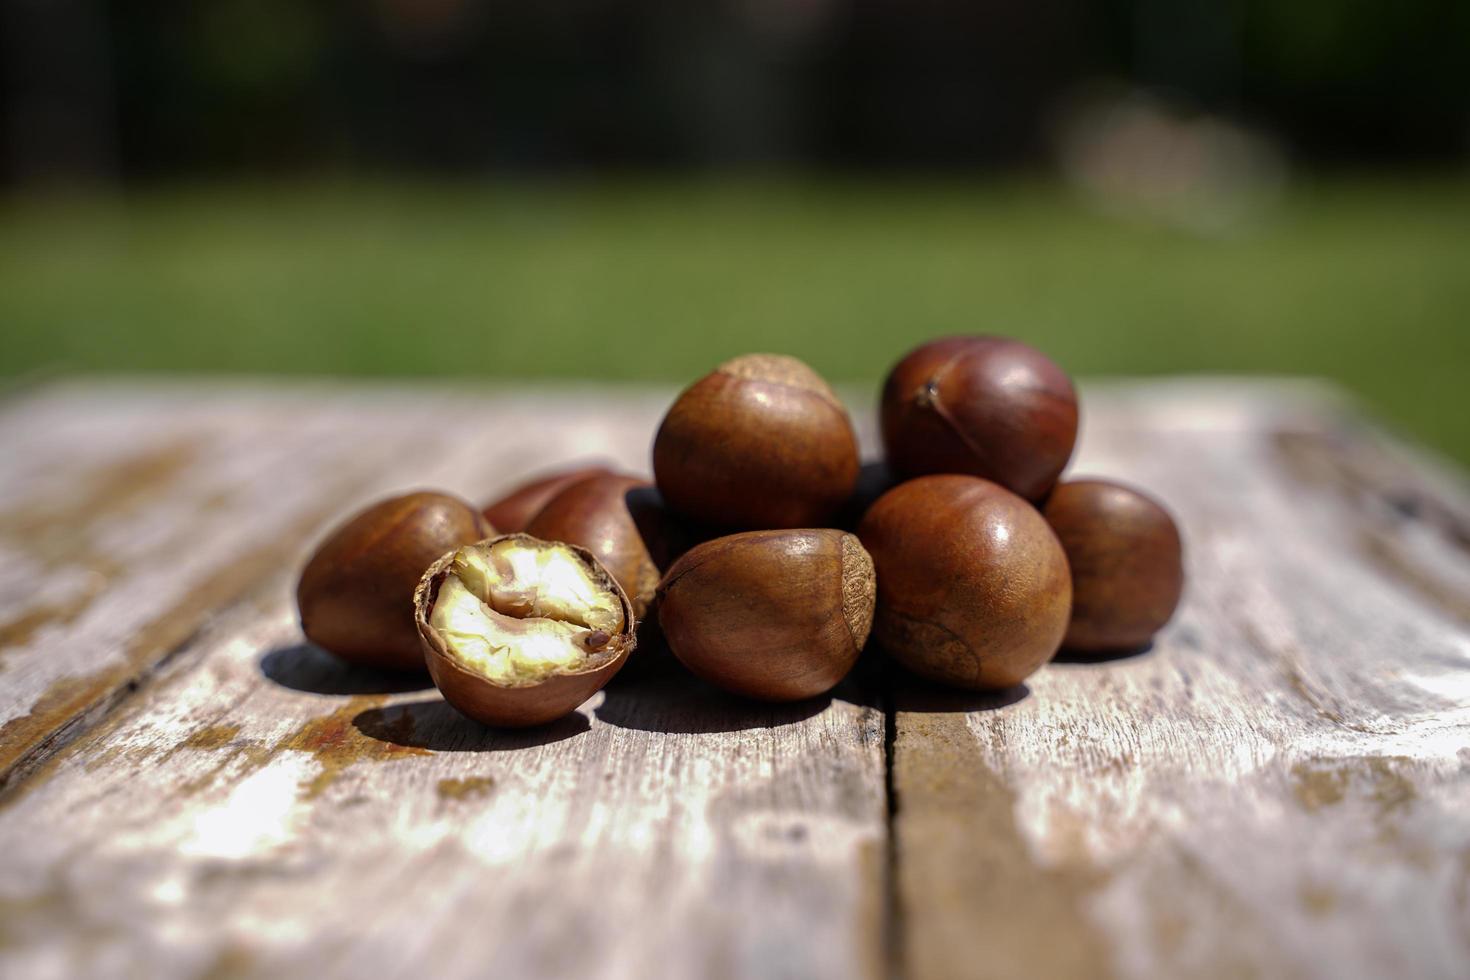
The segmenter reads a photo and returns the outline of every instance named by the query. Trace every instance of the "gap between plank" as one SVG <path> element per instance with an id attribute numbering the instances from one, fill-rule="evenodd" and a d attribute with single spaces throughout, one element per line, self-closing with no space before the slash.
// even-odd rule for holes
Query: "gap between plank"
<path id="1" fill-rule="evenodd" d="M 899 803 L 895 789 L 896 705 L 892 692 L 893 666 L 885 658 L 880 675 L 883 681 L 879 696 L 884 718 L 884 793 L 886 809 L 885 838 L 883 937 L 886 973 L 889 980 L 897 980 L 903 975 L 904 949 L 904 912 L 899 888 L 898 817 Z"/>
<path id="2" fill-rule="evenodd" d="M 255 588 L 205 617 L 188 634 L 137 673 L 131 676 L 79 712 L 16 760 L 0 777 L 0 809 L 14 797 L 25 791 L 28 781 L 49 761 L 75 741 L 101 724 L 191 646 L 218 617 L 255 598 Z"/>

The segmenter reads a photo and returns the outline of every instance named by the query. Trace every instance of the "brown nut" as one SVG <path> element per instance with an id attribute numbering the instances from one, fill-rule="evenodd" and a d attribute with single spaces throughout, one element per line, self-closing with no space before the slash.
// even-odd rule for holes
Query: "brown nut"
<path id="1" fill-rule="evenodd" d="M 414 617 L 431 677 L 447 701 L 466 716 L 493 727 L 524 727 L 548 722 L 567 715 L 612 679 L 635 646 L 636 622 L 628 599 L 613 577 L 586 549 L 564 543 L 543 541 L 526 534 L 511 534 L 462 547 L 438 559 L 423 576 L 414 595 Z"/>
<path id="2" fill-rule="evenodd" d="M 1042 510 L 1066 552 L 1071 571 L 1073 594 L 1071 621 L 1062 645 L 1081 652 L 1114 652 L 1141 648 L 1169 621 L 1180 600 L 1184 581 L 1181 538 L 1171 515 L 1155 500 L 1129 487 L 1102 480 L 1078 480 L 1061 483 L 1053 492 Z"/>
<path id="3" fill-rule="evenodd" d="M 604 466 L 592 465 L 562 470 L 542 475 L 517 486 L 506 494 L 484 506 L 482 513 L 492 526 L 504 534 L 525 530 L 530 520 L 559 492 L 572 484 L 591 476 L 613 472 Z"/>
<path id="4" fill-rule="evenodd" d="M 651 489 L 649 482 L 633 477 L 605 473 L 587 477 L 572 483 L 556 494 L 526 526 L 526 533 L 542 539 L 565 542 L 586 548 L 606 567 L 630 598 L 635 617 L 642 619 L 658 585 L 660 573 L 636 519 L 629 498 L 637 490 Z"/>
<path id="5" fill-rule="evenodd" d="M 414 590 L 425 569 L 446 551 L 494 532 L 472 505 L 454 496 L 426 491 L 390 498 L 366 508 L 332 531 L 319 545 L 302 572 L 296 593 L 303 631 L 311 642 L 353 663 L 378 667 L 423 670 L 424 660 L 413 619 L 412 602 Z"/>
<path id="6" fill-rule="evenodd" d="M 748 529 L 824 526 L 852 492 L 859 468 L 857 443 L 848 414 L 831 388 L 802 361 L 781 355 L 751 354 L 727 362 L 682 393 L 662 421 L 653 446 L 653 466 L 658 487 L 672 508 L 689 518 L 718 527 Z"/>
<path id="7" fill-rule="evenodd" d="M 1017 685 L 1055 655 L 1067 627 L 1072 586 L 1062 546 L 1038 511 L 1021 498 L 988 480 L 963 475 L 934 475 L 905 482 L 881 497 L 869 510 L 857 533 L 873 557 L 879 583 L 874 635 L 878 642 L 911 671 L 936 681 L 977 690 L 1000 690 Z"/>
<path id="8" fill-rule="evenodd" d="M 891 371 L 882 390 L 881 419 L 882 436 L 889 463 L 901 478 L 934 473 L 964 473 L 987 478 L 1028 499 L 1039 500 L 1054 485 L 1072 454 L 1078 430 L 1078 404 L 1072 381 L 1054 362 L 1027 344 L 1001 337 L 965 336 L 936 340 L 910 351 Z"/>
<path id="9" fill-rule="evenodd" d="M 830 528 L 747 532 L 716 539 L 695 547 L 673 565 L 659 589 L 659 619 L 672 653 L 696 675 L 733 693 L 770 701 L 799 700 L 823 694 L 842 680 L 856 661 L 871 628 L 875 592 L 873 562 L 856 537 Z"/>

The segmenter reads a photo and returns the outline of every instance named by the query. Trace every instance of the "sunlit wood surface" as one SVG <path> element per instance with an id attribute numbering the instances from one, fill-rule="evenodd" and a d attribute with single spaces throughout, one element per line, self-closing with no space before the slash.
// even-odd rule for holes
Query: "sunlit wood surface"
<path id="1" fill-rule="evenodd" d="M 1086 388 L 1084 437 L 1074 472 L 1133 480 L 1170 504 L 1185 531 L 1189 584 L 1182 610 L 1149 651 L 1112 661 L 1058 661 L 1006 696 L 953 694 L 905 680 L 874 654 L 828 699 L 777 708 L 730 699 L 668 665 L 620 680 L 566 721 L 534 732 L 494 733 L 457 716 L 424 680 L 351 670 L 303 643 L 290 594 L 305 552 L 332 521 L 384 492 L 429 486 L 483 499 L 546 464 L 597 456 L 640 471 L 669 390 L 380 387 L 227 382 L 63 383 L 11 394 L 0 406 L 0 968 L 5 976 L 1000 977 L 1462 977 L 1470 973 L 1470 502 L 1462 477 L 1368 424 L 1330 391 L 1289 382 L 1188 380 Z M 869 395 L 852 398 L 870 447 Z"/>

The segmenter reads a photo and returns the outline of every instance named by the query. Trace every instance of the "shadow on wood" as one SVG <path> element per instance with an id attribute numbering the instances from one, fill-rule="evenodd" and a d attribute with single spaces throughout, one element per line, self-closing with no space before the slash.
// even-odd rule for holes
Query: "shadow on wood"
<path id="1" fill-rule="evenodd" d="M 275 683 L 293 690 L 326 695 L 347 695 L 399 693 L 429 689 L 433 686 L 427 671 L 415 672 L 389 671 L 351 665 L 313 645 L 304 643 L 272 650 L 260 659 L 260 670 L 264 676 Z"/>
<path id="2" fill-rule="evenodd" d="M 489 728 L 462 715 L 445 701 L 435 698 L 362 711 L 352 719 L 353 726 L 365 736 L 393 744 L 439 752 L 491 752 L 514 751 L 562 741 L 583 734 L 591 728 L 586 715 L 574 713 L 543 726 L 519 730 Z"/>
<path id="3" fill-rule="evenodd" d="M 637 647 L 629 656 L 624 667 L 609 681 L 609 686 L 630 687 L 663 678 L 679 677 L 684 678 L 692 676 L 671 652 L 655 621 L 645 620 L 639 624 Z"/>
<path id="4" fill-rule="evenodd" d="M 1030 696 L 1031 690 L 1025 683 L 1000 691 L 990 692 L 971 691 L 948 687 L 927 680 L 894 665 L 888 675 L 889 688 L 896 709 L 905 712 L 936 713 L 962 713 L 999 710 L 1018 703 Z"/>
<path id="5" fill-rule="evenodd" d="M 1132 649 L 1103 652 L 1091 652 L 1063 649 L 1052 659 L 1051 664 L 1069 665 L 1076 664 L 1086 665 L 1091 664 L 1101 664 L 1143 657 L 1153 652 L 1156 645 L 1151 641 L 1143 645 Z"/>
<path id="6" fill-rule="evenodd" d="M 700 734 L 769 728 L 798 723 L 821 713 L 832 702 L 829 695 L 792 703 L 769 703 L 750 700 L 728 694 L 686 673 L 681 676 L 651 677 L 604 690 L 604 700 L 594 711 L 599 720 L 621 728 L 665 733 Z"/>

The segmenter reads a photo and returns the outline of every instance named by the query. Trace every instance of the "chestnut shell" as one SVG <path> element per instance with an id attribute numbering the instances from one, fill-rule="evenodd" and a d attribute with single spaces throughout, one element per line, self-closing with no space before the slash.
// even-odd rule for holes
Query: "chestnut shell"
<path id="1" fill-rule="evenodd" d="M 448 652 L 446 645 L 429 621 L 441 585 L 449 571 L 458 547 L 444 554 L 429 567 L 420 580 L 413 596 L 414 621 L 430 676 L 445 699 L 461 713 L 490 727 L 519 728 L 547 723 L 567 715 L 604 686 L 621 669 L 636 644 L 636 622 L 629 599 L 616 580 L 586 548 L 568 544 L 569 548 L 591 568 L 597 581 L 616 594 L 624 610 L 624 629 L 603 649 L 606 656 L 592 661 L 581 670 L 556 674 L 530 685 L 502 686 L 459 665 Z M 487 546 L 508 538 L 539 544 L 547 543 L 523 532 L 493 537 L 474 543 Z"/>
<path id="2" fill-rule="evenodd" d="M 1073 452 L 1079 427 L 1076 390 L 1067 374 L 1045 355 L 1020 341 L 990 336 L 962 336 L 936 340 L 916 348 L 895 365 L 884 384 L 881 403 L 881 430 L 888 461 L 900 478 L 936 473 L 963 473 L 987 478 L 1030 500 L 1040 500 L 1056 482 Z"/>
<path id="3" fill-rule="evenodd" d="M 510 533 L 525 530 L 531 519 L 553 498 L 568 486 L 594 475 L 613 473 L 606 466 L 588 465 L 547 473 L 518 485 L 501 497 L 485 505 L 482 512 L 486 520 L 500 533 Z"/>
<path id="4" fill-rule="evenodd" d="M 637 618 L 642 619 L 658 585 L 660 573 L 633 512 L 630 495 L 639 490 L 651 488 L 651 483 L 634 477 L 602 473 L 583 478 L 563 487 L 526 525 L 525 532 L 534 537 L 573 544 L 588 549 L 613 576 L 628 595 Z"/>
<path id="5" fill-rule="evenodd" d="M 1130 487 L 1110 481 L 1090 479 L 1064 482 L 1055 489 L 1042 510 L 1067 554 L 1073 582 L 1072 618 L 1062 645 L 1078 652 L 1116 652 L 1142 648 L 1171 618 L 1181 598 L 1184 584 L 1182 544 L 1178 528 L 1167 510 L 1150 496 Z"/>
<path id="6" fill-rule="evenodd" d="M 933 475 L 910 480 L 889 491 L 869 509 L 857 533 L 874 561 L 878 583 L 874 637 L 897 660 L 917 674 L 944 683 L 976 690 L 1001 690 L 1018 684 L 1049 660 L 1059 648 L 1068 623 L 1072 586 L 1061 543 L 1037 510 L 1020 497 L 990 481 L 966 475 Z"/>
<path id="7" fill-rule="evenodd" d="M 858 659 L 872 624 L 875 590 L 872 561 L 855 536 L 830 528 L 747 532 L 716 539 L 693 548 L 672 566 L 659 588 L 659 619 L 671 651 L 690 671 L 727 691 L 762 700 L 784 701 L 804 699 L 825 693 L 842 680 Z"/>
<path id="8" fill-rule="evenodd" d="M 779 355 L 756 354 L 730 360 L 685 390 L 669 409 L 658 430 L 653 447 L 653 467 L 658 488 L 672 508 L 690 519 L 724 529 L 800 528 L 826 525 L 852 492 L 860 468 L 857 442 L 848 414 L 830 386 L 800 360 Z"/>
<path id="9" fill-rule="evenodd" d="M 360 511 L 326 535 L 302 571 L 296 593 L 303 631 L 309 641 L 353 663 L 382 668 L 422 670 L 425 663 L 413 621 L 413 592 L 425 569 L 446 551 L 478 540 L 495 532 L 472 505 L 457 497 L 433 491 L 419 491 L 381 501 Z"/>

